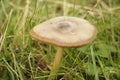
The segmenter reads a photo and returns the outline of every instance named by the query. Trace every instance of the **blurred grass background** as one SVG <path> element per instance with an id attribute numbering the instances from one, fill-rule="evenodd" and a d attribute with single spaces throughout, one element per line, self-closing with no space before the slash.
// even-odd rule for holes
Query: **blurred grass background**
<path id="1" fill-rule="evenodd" d="M 88 45 L 81 48 L 75 48 L 65 49 L 65 53 L 59 72 L 58 72 L 56 80 L 60 80 L 58 79 L 65 80 L 120 80 L 120 0 L 16 0 L 0 0 L 0 80 L 47 80 L 54 57 L 56 51 L 56 47 L 32 40 L 32 39 L 29 33 L 30 29 L 36 25 L 46 20 L 54 17 L 66 15 L 67 16 L 73 16 L 86 19 L 94 25 L 95 25 L 98 30 L 98 34 L 96 39 L 93 43 Z"/>

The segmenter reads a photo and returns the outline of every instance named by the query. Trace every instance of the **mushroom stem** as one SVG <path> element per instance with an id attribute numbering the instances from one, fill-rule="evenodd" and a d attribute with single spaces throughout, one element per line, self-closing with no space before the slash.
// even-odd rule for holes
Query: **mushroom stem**
<path id="1" fill-rule="evenodd" d="M 52 69 L 51 70 L 50 77 L 49 75 L 49 80 L 53 80 L 54 78 L 54 76 L 59 68 L 62 58 L 63 54 L 64 48 L 60 47 L 58 47 L 55 57 Z"/>
<path id="2" fill-rule="evenodd" d="M 56 55 L 54 61 L 53 66 L 53 70 L 57 70 L 59 67 L 60 63 L 62 59 L 64 49 L 60 47 L 58 47 Z"/>

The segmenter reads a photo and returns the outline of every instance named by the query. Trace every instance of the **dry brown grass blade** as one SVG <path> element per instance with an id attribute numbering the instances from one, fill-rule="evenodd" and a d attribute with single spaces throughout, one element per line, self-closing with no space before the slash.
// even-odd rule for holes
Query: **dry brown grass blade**
<path id="1" fill-rule="evenodd" d="M 6 28 L 4 32 L 2 37 L 1 38 L 0 51 L 2 50 L 2 47 L 4 43 L 5 37 L 6 39 L 6 35 L 8 28 L 8 26 L 10 22 L 11 17 L 13 10 L 11 10 L 7 18 L 7 23 Z"/>

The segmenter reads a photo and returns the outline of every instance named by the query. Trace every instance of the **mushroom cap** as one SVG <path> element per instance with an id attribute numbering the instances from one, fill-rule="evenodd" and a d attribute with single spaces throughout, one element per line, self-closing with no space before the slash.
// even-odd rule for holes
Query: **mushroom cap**
<path id="1" fill-rule="evenodd" d="M 53 18 L 46 21 L 40 24 L 39 24 L 33 28 L 30 32 L 31 36 L 37 40 L 47 43 L 61 47 L 79 47 L 87 44 L 93 41 L 95 38 L 97 34 L 97 31 L 95 27 L 87 21 L 84 19 L 75 17 L 62 16 L 54 18 Z"/>

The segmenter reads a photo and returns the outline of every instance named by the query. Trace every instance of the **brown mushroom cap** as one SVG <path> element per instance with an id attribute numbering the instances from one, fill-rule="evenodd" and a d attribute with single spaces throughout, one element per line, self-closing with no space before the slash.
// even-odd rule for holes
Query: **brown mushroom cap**
<path id="1" fill-rule="evenodd" d="M 31 33 L 32 37 L 43 42 L 56 45 L 56 46 L 65 47 L 77 47 L 82 46 L 91 42 L 95 39 L 97 32 L 96 28 L 91 24 L 87 21 L 81 18 L 73 17 L 62 16 L 60 17 L 53 18 L 42 23 L 36 26 L 32 29 L 30 33 Z"/>

